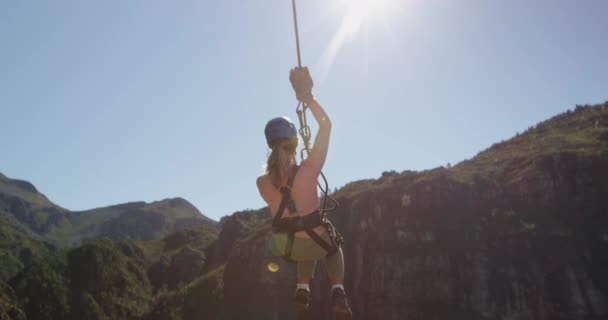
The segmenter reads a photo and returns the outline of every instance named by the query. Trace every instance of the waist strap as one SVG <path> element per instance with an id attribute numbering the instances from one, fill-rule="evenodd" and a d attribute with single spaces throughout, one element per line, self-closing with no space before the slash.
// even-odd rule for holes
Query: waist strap
<path id="1" fill-rule="evenodd" d="M 318 209 L 312 213 L 305 216 L 292 217 L 275 219 L 272 224 L 274 232 L 282 232 L 293 233 L 303 231 L 307 229 L 313 229 L 323 224 L 323 220 Z"/>

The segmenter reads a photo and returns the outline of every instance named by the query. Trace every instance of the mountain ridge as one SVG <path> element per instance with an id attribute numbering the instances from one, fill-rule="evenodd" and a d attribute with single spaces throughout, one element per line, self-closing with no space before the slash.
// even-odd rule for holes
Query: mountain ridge
<path id="1" fill-rule="evenodd" d="M 608 316 L 608 213 L 608 103 L 591 106 L 581 106 L 540 123 L 506 141 L 496 143 L 475 156 L 456 165 L 420 171 L 385 171 L 379 178 L 355 181 L 345 185 L 332 194 L 342 205 L 328 216 L 347 240 L 343 248 L 346 268 L 345 285 L 356 319 L 465 319 L 488 320 L 507 319 L 572 320 L 603 319 Z M 134 314 L 141 320 L 179 320 L 197 319 L 204 315 L 217 320 L 260 319 L 294 319 L 291 303 L 296 277 L 295 266 L 271 255 L 267 246 L 271 231 L 270 214 L 267 207 L 256 210 L 244 210 L 222 218 L 212 229 L 204 226 L 174 232 L 159 240 L 140 241 L 97 239 L 68 250 L 68 260 L 55 252 L 50 260 L 36 261 L 10 280 L 8 289 L 0 287 L 0 313 L 23 311 L 31 319 L 47 319 L 36 309 L 54 310 L 55 319 L 80 319 L 86 310 L 87 318 L 102 319 L 110 317 L 125 319 Z M 314 319 L 330 319 L 329 300 L 329 283 L 323 263 L 319 263 L 313 282 L 311 312 Z M 270 272 L 266 265 L 277 262 L 280 272 Z M 117 300 L 106 299 L 110 292 L 118 292 Z M 146 204 L 134 203 L 134 210 L 146 209 Z M 121 282 L 130 283 L 127 291 Z M 130 300 L 142 302 L 131 306 Z M 79 272 L 81 265 L 90 266 Z"/>
<path id="2" fill-rule="evenodd" d="M 202 214 L 194 205 L 180 197 L 168 198 L 148 203 L 143 201 L 118 204 L 81 211 L 71 211 L 61 207 L 52 202 L 45 196 L 30 182 L 11 178 L 0 172 L 0 256 L 4 262 L 0 266 L 0 280 L 6 280 L 32 261 L 32 256 L 43 256 L 51 253 L 62 247 L 78 245 L 85 239 L 100 237 L 108 237 L 116 240 L 121 239 L 146 240 L 160 239 L 176 231 L 199 226 L 215 230 L 218 223 Z"/>

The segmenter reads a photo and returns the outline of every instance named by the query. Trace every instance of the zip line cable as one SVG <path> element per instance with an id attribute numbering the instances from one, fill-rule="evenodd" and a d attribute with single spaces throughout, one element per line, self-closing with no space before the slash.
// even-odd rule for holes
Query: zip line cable
<path id="1" fill-rule="evenodd" d="M 306 109 L 309 107 L 302 102 L 298 102 L 296 109 L 300 125 L 299 132 L 304 142 L 304 146 L 300 153 L 301 160 L 304 160 L 304 151 L 308 157 L 310 153 L 310 141 L 311 135 L 310 128 L 307 123 Z M 319 181 L 317 183 L 323 194 L 322 214 L 336 209 L 339 205 L 338 201 L 327 193 L 329 190 L 328 181 L 321 170 L 320 174 L 324 182 L 324 188 Z M 302 68 L 301 62 L 301 58 L 299 36 L 296 6 L 295 0 L 292 0 L 292 7 L 294 26 L 297 53 L 298 67 Z M 328 198 L 333 202 L 333 206 L 330 208 L 326 208 Z"/>

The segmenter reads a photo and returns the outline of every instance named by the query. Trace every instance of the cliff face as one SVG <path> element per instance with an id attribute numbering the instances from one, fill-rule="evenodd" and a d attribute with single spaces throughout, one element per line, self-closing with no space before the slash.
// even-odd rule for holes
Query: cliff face
<path id="1" fill-rule="evenodd" d="M 448 319 L 458 314 L 460 318 L 477 319 L 578 319 L 608 316 L 608 291 L 606 285 L 608 265 L 608 240 L 606 236 L 608 200 L 608 157 L 581 157 L 574 155 L 557 155 L 539 160 L 525 178 L 517 182 L 510 182 L 480 178 L 464 183 L 452 177 L 449 170 L 440 170 L 427 179 L 412 178 L 395 181 L 391 187 L 351 199 L 342 199 L 343 208 L 336 216 L 348 242 L 345 248 L 346 264 L 348 268 L 346 283 L 350 290 L 355 310 L 364 319 Z"/>
<path id="2" fill-rule="evenodd" d="M 586 107 L 551 119 L 506 142 L 501 143 L 452 168 L 440 168 L 423 172 L 385 173 L 381 179 L 354 183 L 343 188 L 335 194 L 342 206 L 330 216 L 345 237 L 346 286 L 357 319 L 602 319 L 608 318 L 608 179 L 608 106 Z M 226 301 L 236 313 L 257 315 L 266 319 L 289 319 L 295 280 L 295 267 L 283 263 L 279 274 L 269 272 L 265 266 L 271 257 L 267 249 L 268 228 L 234 248 L 227 264 L 224 277 Z M 328 319 L 328 283 L 321 263 L 313 287 L 315 319 Z"/>

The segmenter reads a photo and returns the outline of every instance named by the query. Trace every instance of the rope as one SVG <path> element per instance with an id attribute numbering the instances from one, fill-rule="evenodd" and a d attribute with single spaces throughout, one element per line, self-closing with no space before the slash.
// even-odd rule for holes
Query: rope
<path id="1" fill-rule="evenodd" d="M 301 57 L 300 53 L 299 36 L 297 18 L 296 5 L 295 0 L 292 0 L 292 7 L 294 24 L 295 34 L 297 52 L 298 66 L 299 67 L 301 67 Z"/>

